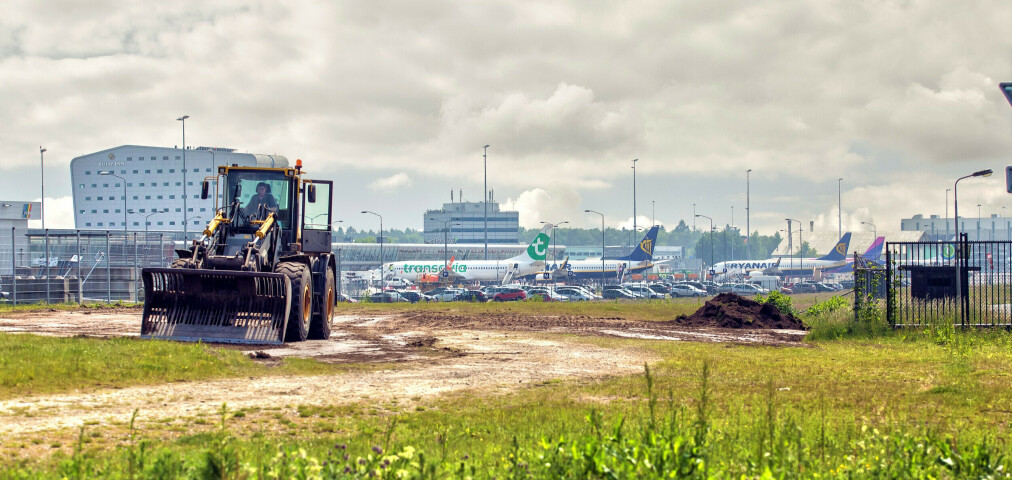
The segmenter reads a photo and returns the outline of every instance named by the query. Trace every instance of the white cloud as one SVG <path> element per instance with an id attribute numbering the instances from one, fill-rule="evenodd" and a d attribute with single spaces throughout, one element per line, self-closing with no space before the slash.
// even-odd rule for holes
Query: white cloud
<path id="1" fill-rule="evenodd" d="M 392 192 L 407 186 L 411 185 L 412 182 L 409 176 L 405 172 L 400 172 L 389 177 L 377 179 L 369 184 L 369 188 L 374 190 L 388 192 Z"/>
<path id="2" fill-rule="evenodd" d="M 524 219 L 585 218 L 580 204 L 550 207 L 531 192 L 571 191 L 612 218 L 624 219 L 628 160 L 639 157 L 643 178 L 657 178 L 652 197 L 681 209 L 697 201 L 701 211 L 716 212 L 741 203 L 727 181 L 749 169 L 768 184 L 753 184 L 753 229 L 774 228 L 797 210 L 832 227 L 836 195 L 823 195 L 827 180 L 843 176 L 850 191 L 870 196 L 844 205 L 846 215 L 895 225 L 904 209 L 942 204 L 937 193 L 963 172 L 990 166 L 998 170 L 1012 147 L 1012 111 L 995 84 L 1012 78 L 1007 56 L 1012 38 L 1004 33 L 1012 15 L 1004 0 L 969 2 L 810 2 L 791 0 L 743 5 L 741 1 L 677 2 L 642 0 L 626 3 L 562 1 L 549 4 L 409 1 L 346 3 L 311 0 L 296 3 L 186 0 L 155 5 L 144 1 L 96 2 L 14 0 L 0 20 L 0 113 L 7 120 L 0 134 L 0 172 L 22 172 L 37 165 L 39 145 L 47 147 L 47 168 L 65 169 L 73 157 L 122 144 L 173 146 L 182 142 L 177 116 L 188 113 L 187 142 L 302 158 L 340 183 L 342 169 L 375 176 L 346 187 L 357 198 L 437 179 L 444 184 L 400 200 L 431 207 L 447 188 L 474 189 L 483 179 L 482 145 L 489 144 L 488 184 L 535 209 Z M 419 226 L 419 208 L 399 208 L 391 224 Z M 930 169 L 935 175 L 918 184 L 882 180 Z M 18 181 L 11 193 L 27 198 L 36 190 Z M 764 196 L 793 196 L 799 200 L 762 203 Z M 52 195 L 70 195 L 66 181 Z"/>
<path id="3" fill-rule="evenodd" d="M 553 188 L 549 190 L 538 188 L 522 192 L 516 199 L 508 198 L 503 204 L 503 208 L 517 210 L 519 214 L 519 222 L 521 227 L 528 228 L 541 228 L 541 221 L 559 223 L 566 221 L 570 223 L 560 228 L 565 228 L 569 226 L 578 227 L 585 227 L 583 220 L 583 213 L 580 207 L 582 200 L 581 196 L 575 189 L 567 188 Z"/>

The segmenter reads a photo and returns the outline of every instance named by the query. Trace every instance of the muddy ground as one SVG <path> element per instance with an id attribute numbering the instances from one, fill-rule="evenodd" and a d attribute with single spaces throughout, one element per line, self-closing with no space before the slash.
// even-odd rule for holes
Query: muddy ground
<path id="1" fill-rule="evenodd" d="M 466 315 L 428 312 L 335 317 L 332 339 L 270 347 L 235 347 L 249 353 L 262 352 L 260 361 L 269 363 L 286 356 L 310 357 L 327 362 L 382 362 L 396 366 L 373 371 L 314 377 L 290 377 L 276 376 L 177 383 L 93 392 L 24 397 L 0 401 L 0 437 L 21 438 L 42 432 L 71 431 L 81 425 L 123 424 L 136 408 L 147 422 L 213 414 L 226 401 L 231 409 L 269 405 L 331 405 L 361 402 L 410 402 L 449 392 L 471 389 L 485 393 L 501 392 L 555 379 L 582 379 L 631 374 L 641 371 L 644 363 L 658 360 L 651 353 L 636 349 L 610 349 L 579 341 L 579 336 L 648 339 L 658 341 L 694 341 L 791 346 L 800 345 L 804 331 L 767 329 L 743 330 L 681 325 L 677 322 L 651 322 L 567 315 L 558 316 L 510 314 Z M 0 332 L 29 333 L 64 336 L 135 336 L 139 334 L 141 309 L 17 312 L 0 315 Z"/>

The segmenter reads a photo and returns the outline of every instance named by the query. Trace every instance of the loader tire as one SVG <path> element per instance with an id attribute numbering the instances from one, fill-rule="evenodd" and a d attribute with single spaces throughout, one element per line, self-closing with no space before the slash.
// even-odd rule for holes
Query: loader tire
<path id="1" fill-rule="evenodd" d="M 325 340 L 330 338 L 332 322 L 336 297 L 335 282 L 333 271 L 328 267 L 326 270 L 326 285 L 322 297 L 323 304 L 320 306 L 319 313 L 313 315 L 310 325 L 308 338 L 315 340 Z"/>
<path id="2" fill-rule="evenodd" d="M 286 331 L 284 337 L 284 342 L 295 342 L 307 340 L 309 326 L 312 316 L 312 303 L 313 291 L 310 270 L 305 264 L 294 262 L 282 262 L 276 267 L 275 272 L 286 275 L 290 279 L 291 287 L 291 307 Z"/>

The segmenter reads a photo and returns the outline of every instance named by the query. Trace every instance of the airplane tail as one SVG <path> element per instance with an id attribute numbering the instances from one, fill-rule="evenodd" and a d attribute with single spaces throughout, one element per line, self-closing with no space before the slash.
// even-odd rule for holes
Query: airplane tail
<path id="1" fill-rule="evenodd" d="M 865 253 L 861 257 L 868 260 L 878 261 L 881 257 L 883 251 L 884 245 L 884 237 L 880 236 L 875 239 L 875 240 Z"/>
<path id="2" fill-rule="evenodd" d="M 833 250 L 823 257 L 818 258 L 818 260 L 837 261 L 844 261 L 847 257 L 847 250 L 849 247 L 851 237 L 851 233 L 849 232 L 842 236 Z"/>
<path id="3" fill-rule="evenodd" d="M 528 247 L 524 253 L 510 259 L 512 261 L 525 261 L 544 262 L 546 258 L 551 237 L 552 225 L 545 225 Z"/>
<path id="4" fill-rule="evenodd" d="M 649 229 L 643 238 L 630 254 L 619 258 L 617 260 L 636 262 L 648 261 L 652 260 L 652 256 L 657 236 L 659 231 L 659 227 L 655 225 Z"/>

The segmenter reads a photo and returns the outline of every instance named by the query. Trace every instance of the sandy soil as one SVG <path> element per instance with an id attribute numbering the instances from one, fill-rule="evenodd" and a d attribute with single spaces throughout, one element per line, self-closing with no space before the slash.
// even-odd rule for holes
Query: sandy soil
<path id="1" fill-rule="evenodd" d="M 23 397 L 0 402 L 0 436 L 78 427 L 83 424 L 125 423 L 136 408 L 147 421 L 215 413 L 226 401 L 230 408 L 275 405 L 332 405 L 366 401 L 408 401 L 471 388 L 494 393 L 552 379 L 595 378 L 641 372 L 643 363 L 657 360 L 651 354 L 632 349 L 614 350 L 551 335 L 556 333 L 665 341 L 700 341 L 779 345 L 798 345 L 805 332 L 790 330 L 738 330 L 683 327 L 674 322 L 643 322 L 618 319 L 575 316 L 529 316 L 510 314 L 471 316 L 430 313 L 411 313 L 374 317 L 337 316 L 331 340 L 311 341 L 271 348 L 235 347 L 251 353 L 261 351 L 267 363 L 286 356 L 311 357 L 330 362 L 401 362 L 397 368 L 372 372 L 310 377 L 266 377 L 178 383 L 83 393 Z M 54 312 L 9 313 L 0 319 L 0 331 L 75 336 L 131 336 L 139 334 L 140 309 Z"/>

